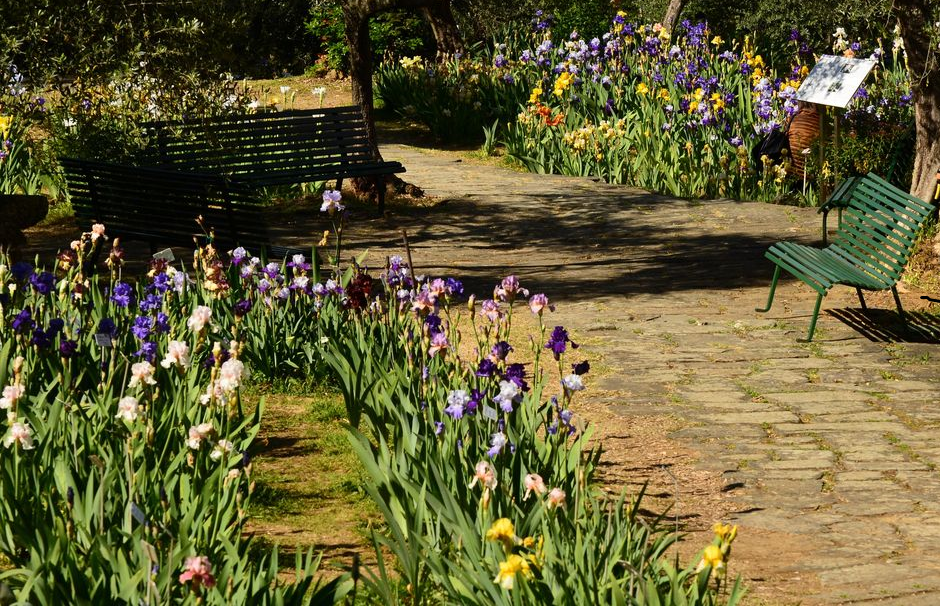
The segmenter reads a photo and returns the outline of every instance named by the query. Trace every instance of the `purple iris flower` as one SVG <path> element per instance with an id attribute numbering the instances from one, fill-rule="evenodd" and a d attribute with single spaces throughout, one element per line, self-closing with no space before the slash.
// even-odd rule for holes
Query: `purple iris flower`
<path id="1" fill-rule="evenodd" d="M 171 287 L 170 282 L 169 276 L 165 273 L 159 273 L 153 277 L 152 287 L 156 292 L 161 293 L 165 293 Z"/>
<path id="2" fill-rule="evenodd" d="M 568 332 L 561 326 L 556 326 L 550 336 L 545 348 L 552 350 L 554 358 L 558 360 L 563 353 L 567 350 L 567 344 L 571 343 L 572 349 L 576 349 L 578 345 L 569 339 Z"/>
<path id="3" fill-rule="evenodd" d="M 32 338 L 30 339 L 30 343 L 37 346 L 41 349 L 48 347 L 52 344 L 51 336 L 38 327 L 33 332 Z"/>
<path id="4" fill-rule="evenodd" d="M 508 342 L 504 341 L 500 341 L 493 346 L 491 351 L 491 355 L 499 360 L 505 360 L 509 353 L 513 351 L 513 349 Z"/>
<path id="5" fill-rule="evenodd" d="M 520 363 L 515 363 L 508 366 L 503 376 L 505 380 L 513 382 L 521 391 L 525 392 L 529 389 L 525 379 L 527 375 L 524 365 Z"/>
<path id="6" fill-rule="evenodd" d="M 477 389 L 472 389 L 470 393 L 470 400 L 466 403 L 465 408 L 467 414 L 474 414 L 483 400 L 485 396 Z"/>
<path id="7" fill-rule="evenodd" d="M 29 308 L 25 308 L 13 317 L 12 327 L 16 333 L 25 334 L 32 330 L 35 326 L 35 322 L 33 321 L 31 311 Z"/>
<path id="8" fill-rule="evenodd" d="M 234 304 L 234 315 L 237 317 L 243 317 L 248 314 L 252 308 L 252 301 L 248 299 L 243 299 Z"/>
<path id="9" fill-rule="evenodd" d="M 485 357 L 480 363 L 478 368 L 476 372 L 476 376 L 481 377 L 491 377 L 495 375 L 497 371 L 496 365 L 492 361 Z"/>
<path id="10" fill-rule="evenodd" d="M 73 340 L 63 340 L 59 346 L 59 352 L 61 357 L 65 359 L 69 359 L 73 357 L 77 352 L 78 346 L 77 342 Z"/>
<path id="11" fill-rule="evenodd" d="M 464 291 L 464 287 L 461 281 L 453 278 L 445 278 L 445 293 L 449 296 L 459 296 L 463 295 Z"/>
<path id="12" fill-rule="evenodd" d="M 29 281 L 32 287 L 41 295 L 47 295 L 52 291 L 55 285 L 55 278 L 53 274 L 44 271 L 39 273 L 35 273 L 29 276 Z"/>
<path id="13" fill-rule="evenodd" d="M 429 335 L 433 337 L 433 336 L 442 332 L 442 320 L 439 315 L 433 314 L 429 314 L 425 319 L 425 324 L 428 328 Z"/>
<path id="14" fill-rule="evenodd" d="M 114 287 L 110 300 L 118 306 L 124 308 L 128 307 L 130 305 L 133 298 L 133 289 L 129 284 L 122 282 L 118 282 Z"/>
<path id="15" fill-rule="evenodd" d="M 142 341 L 149 337 L 154 327 L 154 319 L 148 316 L 137 316 L 131 330 L 136 338 Z"/>
<path id="16" fill-rule="evenodd" d="M 498 54 L 494 59 L 494 66 L 497 68 L 504 68 L 509 65 L 509 61 L 502 54 Z"/>
<path id="17" fill-rule="evenodd" d="M 158 312 L 155 320 L 154 327 L 157 333 L 160 334 L 166 333 L 170 331 L 169 320 L 168 315 L 162 312 Z"/>
<path id="18" fill-rule="evenodd" d="M 579 363 L 572 365 L 573 370 L 574 374 L 580 375 L 584 375 L 589 371 L 590 367 L 589 362 L 586 360 Z"/>
<path id="19" fill-rule="evenodd" d="M 146 341 L 141 344 L 141 348 L 134 354 L 137 356 L 143 358 L 152 363 L 153 363 L 156 358 L 157 352 L 157 344 L 152 341 Z"/>
<path id="20" fill-rule="evenodd" d="M 147 313 L 156 309 L 159 309 L 162 305 L 162 298 L 156 294 L 149 294 L 139 301 L 139 305 L 140 311 Z"/>
<path id="21" fill-rule="evenodd" d="M 49 323 L 48 334 L 52 335 L 56 335 L 61 332 L 64 328 L 64 321 L 59 318 L 53 318 Z"/>

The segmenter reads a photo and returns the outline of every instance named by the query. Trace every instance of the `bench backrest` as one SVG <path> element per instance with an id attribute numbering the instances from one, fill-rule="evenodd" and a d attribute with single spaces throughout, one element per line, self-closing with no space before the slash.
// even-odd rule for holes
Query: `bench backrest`
<path id="1" fill-rule="evenodd" d="M 158 122 L 144 125 L 151 133 L 151 143 L 143 158 L 146 164 L 205 171 L 215 171 L 230 175 L 254 175 L 284 171 L 297 171 L 338 164 L 368 163 L 374 160 L 365 122 L 358 106 L 309 110 L 294 110 L 222 117 L 192 122 Z"/>
<path id="2" fill-rule="evenodd" d="M 257 246 L 267 243 L 267 232 L 261 208 L 249 190 L 218 175 L 173 171 L 65 158 L 61 160 L 67 182 L 70 199 L 76 215 L 80 220 L 104 223 L 111 232 L 127 239 L 143 239 L 155 244 L 193 245 L 193 238 L 202 235 L 196 220 L 202 214 L 205 226 L 214 228 L 218 243 Z"/>
<path id="3" fill-rule="evenodd" d="M 899 280 L 911 254 L 921 228 L 932 211 L 932 206 L 918 198 L 900 190 L 876 175 L 870 172 L 867 176 L 858 178 L 851 189 L 851 197 L 842 217 L 842 221 L 833 241 L 832 249 L 858 267 L 875 277 L 892 285 Z"/>

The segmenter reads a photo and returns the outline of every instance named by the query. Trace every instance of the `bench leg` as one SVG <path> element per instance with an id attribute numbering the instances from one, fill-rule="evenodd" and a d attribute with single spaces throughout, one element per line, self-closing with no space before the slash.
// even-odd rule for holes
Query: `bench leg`
<path id="1" fill-rule="evenodd" d="M 867 310 L 867 306 L 865 301 L 864 298 L 862 290 L 860 288 L 856 288 L 857 293 L 860 303 L 861 307 L 863 310 Z"/>
<path id="2" fill-rule="evenodd" d="M 781 269 L 779 265 L 776 265 L 769 294 L 767 303 L 765 308 L 755 308 L 755 311 L 763 313 L 769 311 L 772 305 L 774 298 L 775 292 L 780 274 Z"/>
<path id="3" fill-rule="evenodd" d="M 819 294 L 816 302 L 807 337 L 805 341 L 807 342 L 811 342 L 813 337 L 817 322 L 822 300 L 824 296 L 823 294 Z"/>
<path id="4" fill-rule="evenodd" d="M 336 191 L 340 191 L 341 193 L 342 189 L 343 179 L 341 178 L 337 178 L 336 181 L 336 185 L 335 187 Z"/>
<path id="5" fill-rule="evenodd" d="M 828 232 L 827 225 L 827 221 L 829 210 L 827 209 L 823 211 L 822 224 L 822 243 L 823 247 L 827 247 Z"/>
<path id="6" fill-rule="evenodd" d="M 903 325 L 906 327 L 907 325 L 907 320 L 906 315 L 904 311 L 897 291 L 896 286 L 892 286 L 891 290 L 895 300 L 899 316 Z"/>

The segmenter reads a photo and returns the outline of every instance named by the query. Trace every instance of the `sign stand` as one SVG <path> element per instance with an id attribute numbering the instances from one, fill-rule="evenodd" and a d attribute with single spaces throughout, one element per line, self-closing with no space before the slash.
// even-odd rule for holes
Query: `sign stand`
<path id="1" fill-rule="evenodd" d="M 820 110 L 820 145 L 819 156 L 820 168 L 825 164 L 827 135 L 827 116 L 829 107 L 844 109 L 849 103 L 876 63 L 873 59 L 858 59 L 829 55 L 824 55 L 799 87 L 796 97 L 798 101 L 816 104 Z M 838 112 L 833 112 L 832 142 L 837 154 L 840 146 L 840 125 Z M 820 187 L 820 201 L 827 199 L 830 193 L 823 183 Z M 841 176 L 836 168 L 836 181 Z"/>

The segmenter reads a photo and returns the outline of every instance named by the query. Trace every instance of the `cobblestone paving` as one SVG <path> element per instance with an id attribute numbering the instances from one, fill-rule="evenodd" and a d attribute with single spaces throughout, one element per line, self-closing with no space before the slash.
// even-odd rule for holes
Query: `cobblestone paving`
<path id="1" fill-rule="evenodd" d="M 682 422 L 673 438 L 698 453 L 698 467 L 721 477 L 727 497 L 748 505 L 732 516 L 743 536 L 772 536 L 786 539 L 745 550 L 760 559 L 766 578 L 747 579 L 753 596 L 760 596 L 763 580 L 787 586 L 802 604 L 836 603 L 940 604 L 940 474 L 940 461 L 937 320 L 905 332 L 889 311 L 862 313 L 852 290 L 838 289 L 826 299 L 814 344 L 802 344 L 815 294 L 793 280 L 782 283 L 770 314 L 754 313 L 765 301 L 772 270 L 762 252 L 780 238 L 818 244 L 820 219 L 814 210 L 730 201 L 685 202 L 590 180 L 516 173 L 463 160 L 457 155 L 390 144 L 383 153 L 408 166 L 407 180 L 448 201 L 434 208 L 374 221 L 368 230 L 349 232 L 356 248 L 370 248 L 370 258 L 401 247 L 395 229 L 408 228 L 418 269 L 466 277 L 478 292 L 509 271 L 562 305 L 554 318 L 600 352 L 607 372 L 596 383 L 625 430 L 638 415 L 671 416 Z M 752 596 L 751 603 L 781 603 Z M 873 302 L 886 307 L 891 297 Z M 902 295 L 910 306 L 916 297 Z"/>

